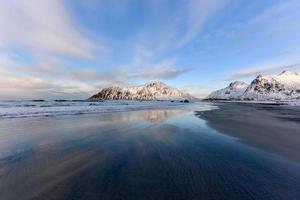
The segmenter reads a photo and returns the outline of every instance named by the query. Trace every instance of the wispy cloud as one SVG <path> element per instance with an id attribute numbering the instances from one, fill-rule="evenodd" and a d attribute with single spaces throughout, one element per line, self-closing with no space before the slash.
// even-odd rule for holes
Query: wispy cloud
<path id="1" fill-rule="evenodd" d="M 268 75 L 281 72 L 284 70 L 300 70 L 300 62 L 298 63 L 297 63 L 286 65 L 271 64 L 267 65 L 259 66 L 255 66 L 241 70 L 235 72 L 230 75 L 227 80 L 237 80 L 246 78 L 250 78 L 255 77 L 261 74 L 264 75 Z"/>
<path id="2" fill-rule="evenodd" d="M 299 16 L 300 14 L 297 12 L 293 12 L 299 10 L 300 6 L 298 0 L 290 0 L 288 1 L 280 1 L 272 6 L 266 9 L 258 15 L 252 18 L 249 22 L 249 24 L 267 24 L 271 22 L 276 22 L 289 21 L 294 17 L 297 15 Z"/>
<path id="3" fill-rule="evenodd" d="M 160 23 L 155 24 L 149 32 L 147 25 L 145 31 L 143 28 L 133 42 L 133 55 L 132 62 L 128 65 L 138 69 L 131 77 L 151 79 L 168 79 L 175 78 L 190 71 L 190 68 L 181 66 L 177 69 L 176 61 L 180 58 L 178 55 L 174 55 L 174 52 L 178 51 L 198 36 L 208 21 L 229 2 L 226 0 L 214 0 L 210 1 L 200 0 L 189 0 L 184 3 L 181 2 L 180 6 L 176 7 L 177 9 L 171 11 L 169 7 L 164 7 L 165 1 L 153 1 L 151 7 L 153 15 L 154 21 L 158 21 Z M 170 15 L 165 16 L 165 12 L 170 12 Z M 172 64 L 168 61 L 172 59 Z M 165 66 L 167 60 L 169 63 Z"/>
<path id="4" fill-rule="evenodd" d="M 62 83 L 56 81 L 49 78 L 49 72 L 51 69 L 54 77 L 60 75 L 60 71 L 58 68 L 50 68 L 50 66 L 42 65 L 45 67 L 37 68 L 33 68 L 24 66 L 21 64 L 16 62 L 11 58 L 5 54 L 0 54 L 0 99 L 20 99 L 43 98 L 53 98 L 57 99 L 62 98 L 68 98 L 72 99 L 85 98 L 88 96 L 87 92 L 88 90 L 79 83 L 73 83 L 67 80 Z M 55 73 L 55 69 L 59 70 Z"/>
<path id="5" fill-rule="evenodd" d="M 151 67 L 145 67 L 144 69 L 140 70 L 135 73 L 131 74 L 129 74 L 129 78 L 140 79 L 170 79 L 175 78 L 190 71 L 192 69 L 175 69 L 174 67 L 174 63 L 175 61 L 171 59 L 168 59 L 154 65 Z"/>
<path id="6" fill-rule="evenodd" d="M 90 68 L 86 68 L 75 70 L 70 70 L 70 68 L 64 67 L 63 64 L 56 60 L 50 60 L 45 59 L 44 61 L 32 66 L 22 67 L 17 67 L 18 71 L 23 71 L 33 76 L 41 77 L 60 78 L 66 80 L 78 81 L 87 84 L 92 84 L 105 85 L 124 84 L 129 81 L 133 81 L 139 79 L 171 79 L 179 76 L 191 70 L 192 69 L 175 69 L 173 66 L 173 60 L 165 60 L 159 63 L 152 66 L 151 68 L 147 67 L 142 67 L 134 72 L 130 72 L 126 67 L 120 68 L 114 68 L 105 72 L 100 72 L 94 69 Z"/>
<path id="7" fill-rule="evenodd" d="M 45 52 L 59 55 L 63 55 L 82 58 L 90 58 L 92 54 L 93 43 L 90 41 L 79 32 L 72 22 L 66 11 L 62 1 L 58 0 L 45 0 L 41 1 L 31 0 L 24 1 L 20 0 L 0 0 L 1 5 L 0 8 L 0 43 L 3 46 L 10 46 L 21 45 L 25 47 L 26 49 L 35 53 Z"/>
<path id="8" fill-rule="evenodd" d="M 184 33 L 178 41 L 177 44 L 178 48 L 179 47 L 183 46 L 189 42 L 193 39 L 202 31 L 203 27 L 212 16 L 217 13 L 220 9 L 224 7 L 228 1 L 226 0 L 212 0 L 208 1 L 202 0 L 190 0 L 187 5 L 185 17 L 181 20 L 185 21 L 185 29 Z"/>
<path id="9" fill-rule="evenodd" d="M 291 0 L 289 1 L 279 1 L 272 6 L 271 6 L 258 15 L 249 20 L 248 25 L 251 26 L 255 26 L 260 27 L 261 34 L 265 35 L 268 37 L 291 37 L 291 35 L 300 31 L 300 28 L 298 22 L 300 18 L 300 12 L 299 14 L 300 5 L 298 0 Z"/>
<path id="10" fill-rule="evenodd" d="M 72 98 L 70 99 L 86 98 L 88 94 L 80 89 L 77 85 L 65 85 L 54 83 L 48 80 L 40 78 L 28 77 L 23 77 L 12 74 L 4 73 L 0 73 L 0 88 L 1 92 L 0 97 L 2 99 L 17 99 L 22 98 L 20 99 L 39 98 Z"/>

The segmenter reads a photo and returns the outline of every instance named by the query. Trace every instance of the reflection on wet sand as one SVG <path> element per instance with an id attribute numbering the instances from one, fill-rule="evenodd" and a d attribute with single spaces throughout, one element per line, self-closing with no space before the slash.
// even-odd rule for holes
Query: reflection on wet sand
<path id="1" fill-rule="evenodd" d="M 218 134 L 204 124 L 202 120 L 194 116 L 192 112 L 183 110 L 150 110 L 130 112 L 50 118 L 8 120 L 0 121 L 0 129 L 6 131 L 0 133 L 0 199 L 10 200 L 45 199 L 203 199 L 266 199 L 297 199 L 300 195 L 300 176 L 299 167 L 286 162 L 271 158 L 267 158 L 227 137 Z"/>
<path id="2" fill-rule="evenodd" d="M 123 149 L 123 143 L 129 143 L 131 138 L 143 133 L 143 128 L 148 128 L 149 134 L 157 135 L 157 139 L 163 140 L 164 136 L 170 134 L 167 126 L 164 127 L 165 131 L 163 134 L 155 134 L 159 131 L 150 127 L 159 123 L 163 123 L 170 118 L 175 117 L 184 112 L 183 110 L 163 110 L 157 109 L 131 112 L 109 113 L 103 114 L 99 116 L 66 117 L 33 119 L 34 118 L 0 121 L 0 129 L 4 131 L 0 133 L 0 175 L 1 179 L 0 184 L 0 197 L 7 199 L 30 199 L 41 196 L 45 193 L 49 192 L 56 197 L 62 195 L 68 186 L 63 184 L 67 181 L 68 185 L 72 179 L 77 178 L 81 173 L 98 164 L 102 161 L 108 164 L 116 158 L 110 147 L 121 150 L 116 154 L 122 154 L 129 148 Z M 142 152 L 143 143 L 137 142 L 136 144 Z M 12 128 L 15 123 L 19 125 Z M 97 170 L 102 169 L 98 165 Z"/>
<path id="3" fill-rule="evenodd" d="M 129 112 L 120 112 L 119 115 L 110 115 L 111 118 L 110 119 L 115 122 L 117 123 L 121 121 L 123 122 L 128 121 L 143 121 L 151 123 L 162 123 L 169 119 L 169 118 L 178 116 L 184 112 L 184 110 L 180 109 L 152 109 L 154 110 L 150 110 L 135 112 L 127 113 Z"/>

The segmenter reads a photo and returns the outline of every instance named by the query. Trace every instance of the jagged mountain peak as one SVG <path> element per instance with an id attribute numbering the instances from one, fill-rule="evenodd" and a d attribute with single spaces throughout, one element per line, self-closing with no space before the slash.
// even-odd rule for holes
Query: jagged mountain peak
<path id="1" fill-rule="evenodd" d="M 157 80 L 153 80 L 148 83 L 145 85 L 167 85 L 161 81 Z"/>
<path id="2" fill-rule="evenodd" d="M 278 75 L 268 76 L 259 76 L 252 81 L 250 85 L 245 92 L 240 98 L 246 100 L 291 100 L 300 98 L 300 77 L 299 73 L 291 71 L 285 70 Z"/>
<path id="3" fill-rule="evenodd" d="M 260 74 L 255 78 L 258 79 L 264 77 L 262 74 Z"/>
<path id="4" fill-rule="evenodd" d="M 247 85 L 246 83 L 239 81 L 232 82 L 228 87 L 216 91 L 211 93 L 207 98 L 210 99 L 223 99 L 230 100 L 228 99 L 238 100 L 242 99 L 243 100 L 291 100 L 300 99 L 300 73 L 291 71 L 285 70 L 278 75 L 268 76 L 259 75 L 252 81 L 250 85 Z"/>
<path id="5" fill-rule="evenodd" d="M 168 87 L 166 84 L 158 80 L 153 80 L 155 81 L 151 81 L 144 86 L 149 87 L 154 87 L 159 88 L 164 87 Z"/>
<path id="6" fill-rule="evenodd" d="M 123 87 L 125 88 L 117 87 L 112 87 L 104 88 L 98 93 L 88 99 L 95 100 L 103 99 L 108 100 L 175 100 L 194 99 L 194 97 L 175 88 L 168 86 L 162 82 L 160 81 L 151 81 L 143 86 L 131 87 Z"/>

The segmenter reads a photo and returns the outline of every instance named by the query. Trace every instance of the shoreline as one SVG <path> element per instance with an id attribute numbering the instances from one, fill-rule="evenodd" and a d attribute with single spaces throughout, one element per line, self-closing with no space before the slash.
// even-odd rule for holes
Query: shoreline
<path id="1" fill-rule="evenodd" d="M 300 106 L 300 100 L 265 100 L 235 100 L 217 99 L 205 99 L 201 100 L 204 102 L 217 103 L 236 103 L 249 104 L 253 104 L 274 105 L 281 105 L 296 106 Z"/>
<path id="2" fill-rule="evenodd" d="M 0 105 L 0 120 L 5 119 L 25 118 L 32 117 L 52 117 L 72 115 L 96 114 L 103 113 L 122 112 L 142 110 L 153 109 L 172 109 L 181 108 L 187 105 L 186 103 L 174 102 L 138 102 L 134 101 L 128 102 L 121 101 L 95 102 L 64 102 L 66 101 L 58 102 L 38 102 L 30 103 L 21 101 L 16 104 L 14 103 L 7 105 L 4 104 Z"/>

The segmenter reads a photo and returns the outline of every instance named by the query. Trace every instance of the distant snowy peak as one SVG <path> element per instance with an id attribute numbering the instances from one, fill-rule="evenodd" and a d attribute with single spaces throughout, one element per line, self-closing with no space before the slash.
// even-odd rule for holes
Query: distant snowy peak
<path id="1" fill-rule="evenodd" d="M 206 99 L 212 99 L 235 100 L 257 100 L 261 101 L 268 100 L 300 100 L 300 74 L 296 72 L 288 71 L 284 71 L 278 75 L 272 76 L 267 76 L 259 75 L 252 81 L 250 85 L 248 85 L 245 83 L 238 81 L 232 83 L 227 87 L 223 89 L 213 92 Z"/>
<path id="2" fill-rule="evenodd" d="M 89 98 L 89 99 L 94 100 L 182 100 L 186 99 L 190 100 L 195 98 L 194 97 L 175 88 L 167 86 L 167 85 L 159 81 L 151 81 L 151 82 L 143 86 L 133 87 L 123 87 L 125 88 L 117 87 L 110 87 L 102 89 L 99 93 L 96 94 Z"/>
<path id="3" fill-rule="evenodd" d="M 227 87 L 216 91 L 211 93 L 207 98 L 208 99 L 212 99 L 227 100 L 234 99 L 238 98 L 244 93 L 248 86 L 249 85 L 244 82 L 240 81 L 236 81 L 231 83 L 229 83 L 231 84 Z"/>
<path id="4" fill-rule="evenodd" d="M 300 73 L 288 71 L 284 71 L 278 75 L 272 76 L 264 76 L 260 75 L 254 79 L 243 95 L 242 94 L 241 99 L 248 100 L 291 100 L 300 99 Z"/>

